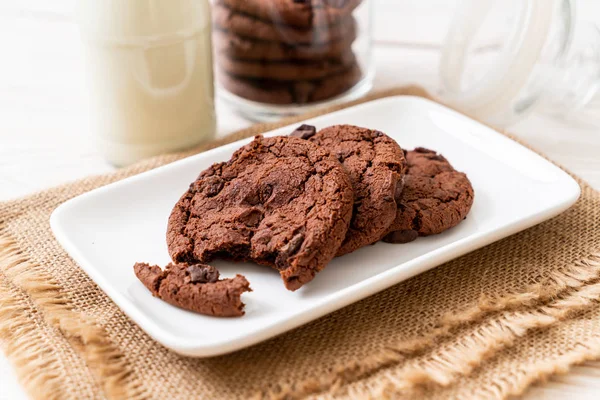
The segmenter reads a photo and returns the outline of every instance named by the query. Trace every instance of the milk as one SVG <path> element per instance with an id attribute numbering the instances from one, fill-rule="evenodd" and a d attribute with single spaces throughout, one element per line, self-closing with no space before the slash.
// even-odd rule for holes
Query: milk
<path id="1" fill-rule="evenodd" d="M 215 130 L 214 90 L 213 85 L 210 6 L 207 0 L 79 0 L 77 13 L 84 40 L 90 97 L 90 115 L 91 127 L 100 149 L 108 161 L 116 165 L 125 165 L 147 157 L 190 147 L 214 136 Z"/>

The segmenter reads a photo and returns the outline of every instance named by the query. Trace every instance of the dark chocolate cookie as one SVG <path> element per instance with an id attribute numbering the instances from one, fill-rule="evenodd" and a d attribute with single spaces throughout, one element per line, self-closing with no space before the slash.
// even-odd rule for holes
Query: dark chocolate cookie
<path id="1" fill-rule="evenodd" d="M 248 79 L 236 77 L 222 72 L 217 72 L 217 79 L 229 92 L 249 100 L 272 104 L 303 104 L 327 100 L 342 94 L 350 89 L 360 80 L 362 75 L 358 66 L 354 65 L 344 72 L 318 80 L 306 81 L 293 81 L 285 82 L 266 79 Z"/>
<path id="2" fill-rule="evenodd" d="M 343 72 L 356 63 L 355 56 L 351 53 L 347 60 L 332 61 L 328 60 L 314 61 L 295 61 L 263 62 L 239 60 L 224 56 L 219 57 L 217 61 L 219 66 L 224 72 L 237 77 L 255 79 L 269 79 L 279 81 L 315 80 L 338 74 Z"/>
<path id="3" fill-rule="evenodd" d="M 434 151 L 423 148 L 417 148 L 407 153 L 408 170 L 405 180 L 404 187 L 395 219 L 383 240 L 392 243 L 405 243 L 413 240 L 420 236 L 425 236 L 440 233 L 455 226 L 465 219 L 471 208 L 474 198 L 474 191 L 470 182 L 466 175 L 455 170 L 445 158 Z"/>
<path id="4" fill-rule="evenodd" d="M 335 23 L 351 14 L 354 9 L 360 4 L 362 0 L 271 0 L 267 1 L 263 0 L 220 0 L 216 1 L 238 12 L 250 15 L 256 18 L 277 23 L 284 25 L 289 25 L 302 28 L 307 28 Z"/>
<path id="5" fill-rule="evenodd" d="M 352 220 L 345 239 L 337 253 L 340 256 L 377 241 L 386 233 L 396 214 L 397 208 L 396 198 L 402 186 L 402 181 L 406 168 L 406 163 L 402 149 L 395 141 L 380 131 L 349 125 L 337 125 L 323 129 L 311 136 L 306 134 L 306 128 L 300 132 L 300 137 L 310 136 L 308 140 L 322 147 L 341 162 L 350 178 L 355 196 Z"/>
<path id="6" fill-rule="evenodd" d="M 244 38 L 223 30 L 216 30 L 213 32 L 215 51 L 219 57 L 229 57 L 233 59 L 243 60 L 268 61 L 310 61 L 321 60 L 341 62 L 347 64 L 349 60 L 353 58 L 351 46 L 355 38 L 354 31 L 338 40 L 312 45 L 291 45 L 284 43 L 255 40 Z"/>
<path id="7" fill-rule="evenodd" d="M 135 263 L 134 271 L 139 280 L 151 291 L 154 296 L 178 307 L 206 315 L 226 317 L 242 316 L 244 305 L 241 300 L 242 293 L 251 291 L 249 284 L 245 277 L 238 275 L 231 279 L 219 280 L 219 273 L 214 267 L 201 264 L 169 264 L 164 271 L 159 266 L 151 266 L 145 263 Z"/>
<path id="8" fill-rule="evenodd" d="M 319 45 L 334 41 L 339 40 L 347 36 L 356 36 L 356 20 L 351 16 L 343 19 L 333 25 L 328 25 L 321 28 L 307 29 L 301 29 L 283 25 L 276 25 L 257 19 L 251 17 L 245 14 L 236 13 L 232 9 L 218 5 L 213 6 L 213 20 L 214 24 L 217 29 L 226 30 L 241 37 L 267 41 L 286 43 L 292 45 Z"/>
<path id="9" fill-rule="evenodd" d="M 167 238 L 169 253 L 175 262 L 205 262 L 218 257 L 237 260 L 249 260 L 278 269 L 286 287 L 293 291 L 308 282 L 331 261 L 344 238 L 351 218 L 353 194 L 350 182 L 341 165 L 325 151 L 314 144 L 297 138 L 281 137 L 265 138 L 258 136 L 254 141 L 235 152 L 228 162 L 215 164 L 203 172 L 176 204 L 169 219 Z"/>

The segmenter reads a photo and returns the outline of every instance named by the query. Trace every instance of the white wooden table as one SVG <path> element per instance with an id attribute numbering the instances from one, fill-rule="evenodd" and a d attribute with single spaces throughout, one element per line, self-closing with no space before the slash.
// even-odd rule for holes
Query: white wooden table
<path id="1" fill-rule="evenodd" d="M 112 167 L 102 160 L 90 143 L 83 79 L 83 69 L 78 31 L 70 16 L 75 0 L 0 0 L 0 154 L 0 201 L 14 198 L 61 183 L 88 175 L 113 171 Z M 438 88 L 437 69 L 439 46 L 454 0 L 374 0 L 376 4 L 375 31 L 375 53 L 377 69 L 375 90 L 409 83 L 418 83 L 434 91 Z M 524 139 L 592 184 L 595 188 L 600 189 L 600 131 L 553 120 L 541 115 L 534 115 L 510 128 Z M 600 398 L 600 362 L 591 362 L 574 368 L 568 375 L 554 378 L 542 385 L 535 386 L 526 394 L 527 399 Z M 17 400 L 26 398 L 7 360 L 0 353 L 0 400 Z M 251 123 L 235 115 L 222 103 L 218 103 L 219 135 L 247 126 Z M 580 0 L 583 18 L 596 18 L 600 24 L 600 3 L 596 0 Z"/>

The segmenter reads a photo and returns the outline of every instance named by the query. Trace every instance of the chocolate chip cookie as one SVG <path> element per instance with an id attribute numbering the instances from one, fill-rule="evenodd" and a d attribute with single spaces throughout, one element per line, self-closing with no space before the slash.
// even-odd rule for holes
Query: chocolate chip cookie
<path id="1" fill-rule="evenodd" d="M 249 283 L 244 276 L 238 275 L 231 279 L 219 280 L 219 273 L 214 267 L 201 264 L 169 264 L 164 271 L 159 266 L 151 266 L 145 263 L 135 263 L 134 271 L 139 280 L 151 291 L 153 295 L 171 304 L 181 308 L 203 314 L 214 316 L 231 317 L 244 315 L 244 304 L 241 300 L 242 293 L 251 291 Z"/>
<path id="2" fill-rule="evenodd" d="M 231 75 L 243 78 L 266 78 L 277 81 L 292 81 L 315 80 L 341 73 L 347 70 L 356 63 L 355 56 L 351 53 L 347 60 L 341 60 L 333 61 L 329 60 L 313 61 L 300 61 L 292 62 L 288 61 L 270 62 L 263 62 L 240 60 L 235 59 L 225 56 L 218 58 L 218 65 L 225 72 Z"/>
<path id="3" fill-rule="evenodd" d="M 223 30 L 214 30 L 213 35 L 216 54 L 220 57 L 228 57 L 239 60 L 251 60 L 267 62 L 278 61 L 310 61 L 321 60 L 341 62 L 347 64 L 354 56 L 351 46 L 356 37 L 352 32 L 340 39 L 325 43 L 321 43 L 304 45 L 290 45 L 285 43 L 254 40 L 242 37 Z"/>
<path id="4" fill-rule="evenodd" d="M 253 18 L 245 14 L 238 13 L 231 9 L 220 5 L 213 6 L 213 21 L 216 29 L 225 30 L 231 33 L 242 37 L 266 41 L 279 42 L 286 43 L 292 45 L 321 45 L 333 41 L 339 40 L 347 36 L 356 36 L 356 21 L 351 15 L 332 25 L 327 25 L 321 28 L 300 29 L 286 25 L 277 25 L 258 19 Z"/>
<path id="5" fill-rule="evenodd" d="M 392 139 L 380 131 L 349 125 L 336 125 L 321 130 L 313 135 L 307 134 L 307 128 L 291 134 L 300 136 L 322 147 L 341 162 L 349 176 L 355 194 L 352 220 L 344 241 L 336 254 L 340 256 L 377 241 L 386 233 L 396 214 L 397 208 L 396 200 L 402 189 L 402 181 L 406 168 L 406 164 L 403 152 L 399 145 Z"/>
<path id="6" fill-rule="evenodd" d="M 233 76 L 217 70 L 217 78 L 220 84 L 229 91 L 234 94 L 249 100 L 273 104 L 304 104 L 326 100 L 342 94 L 354 86 L 361 78 L 361 72 L 358 66 L 354 65 L 342 73 L 316 80 L 282 82 L 269 79 L 246 79 Z"/>
<path id="7" fill-rule="evenodd" d="M 417 147 L 415 150 L 407 152 L 408 171 L 406 177 L 395 220 L 390 227 L 388 233 L 382 240 L 392 243 L 405 243 L 414 240 L 419 236 L 425 236 L 440 233 L 455 226 L 465 219 L 472 206 L 474 198 L 474 190 L 469 180 L 465 174 L 457 171 L 453 168 L 446 158 L 432 150 Z"/>
<path id="8" fill-rule="evenodd" d="M 215 164 L 204 171 L 177 203 L 169 218 L 167 240 L 170 256 L 176 262 L 205 262 L 218 257 L 236 260 L 249 260 L 278 269 L 286 287 L 293 291 L 308 282 L 330 262 L 344 239 L 352 214 L 353 194 L 350 181 L 339 162 L 315 144 L 298 138 L 282 137 L 265 138 L 258 136 L 249 144 L 236 151 L 228 162 Z"/>
<path id="9" fill-rule="evenodd" d="M 219 0 L 216 2 L 224 5 L 235 11 L 252 16 L 256 18 L 302 28 L 308 28 L 321 25 L 334 23 L 346 17 L 360 4 L 362 0 L 271 0 L 267 1 L 261 0 Z"/>

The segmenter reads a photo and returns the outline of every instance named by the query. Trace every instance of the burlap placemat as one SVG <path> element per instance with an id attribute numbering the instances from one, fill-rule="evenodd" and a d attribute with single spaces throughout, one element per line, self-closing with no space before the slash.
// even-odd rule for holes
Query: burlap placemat
<path id="1" fill-rule="evenodd" d="M 31 397 L 42 399 L 90 399 L 117 398 L 140 399 L 345 397 L 350 398 L 501 398 L 520 393 L 533 382 L 584 360 L 600 357 L 600 195 L 579 179 L 583 196 L 570 210 L 551 220 L 455 260 L 291 332 L 245 350 L 211 359 L 193 359 L 180 356 L 157 344 L 132 323 L 64 252 L 50 232 L 49 216 L 58 204 L 89 190 L 184 157 L 180 154 L 155 158 L 109 175 L 89 178 L 0 205 L 0 342 Z M 428 97 L 422 89 L 411 86 L 373 95 L 363 101 L 390 95 L 409 94 Z M 235 133 L 217 145 L 274 128 L 275 124 L 257 126 Z"/>

